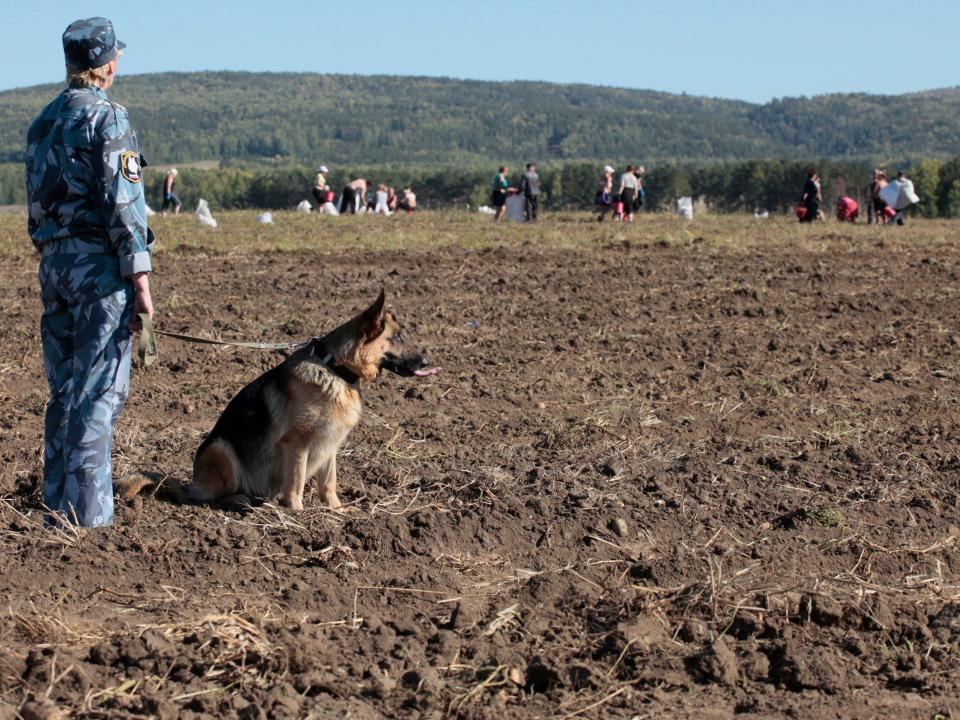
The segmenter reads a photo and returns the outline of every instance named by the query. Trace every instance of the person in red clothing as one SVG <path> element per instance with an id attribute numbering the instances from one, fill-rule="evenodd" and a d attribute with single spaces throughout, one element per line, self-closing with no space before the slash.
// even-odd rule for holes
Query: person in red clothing
<path id="1" fill-rule="evenodd" d="M 848 196 L 842 196 L 837 199 L 836 214 L 837 220 L 843 222 L 848 222 L 855 223 L 859 215 L 859 207 L 857 202 L 852 198 Z"/>

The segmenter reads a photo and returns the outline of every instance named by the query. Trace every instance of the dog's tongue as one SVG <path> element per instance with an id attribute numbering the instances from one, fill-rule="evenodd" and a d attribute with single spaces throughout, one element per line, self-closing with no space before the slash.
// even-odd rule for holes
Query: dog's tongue
<path id="1" fill-rule="evenodd" d="M 419 377 L 427 377 L 432 376 L 438 374 L 443 370 L 439 367 L 434 367 L 429 369 L 417 370 L 413 372 L 414 376 Z"/>

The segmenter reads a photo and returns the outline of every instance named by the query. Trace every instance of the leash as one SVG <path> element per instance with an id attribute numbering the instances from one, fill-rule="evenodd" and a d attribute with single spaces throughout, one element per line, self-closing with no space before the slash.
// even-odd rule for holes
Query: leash
<path id="1" fill-rule="evenodd" d="M 155 363 L 158 358 L 156 335 L 160 335 L 187 342 L 199 344 L 240 347 L 244 348 L 266 350 L 294 350 L 307 346 L 311 341 L 296 343 L 263 343 L 232 341 L 223 341 L 197 337 L 184 334 L 155 330 L 150 319 L 145 313 L 139 313 L 138 317 L 142 325 L 138 347 L 138 356 L 141 362 L 145 367 L 149 367 Z"/>

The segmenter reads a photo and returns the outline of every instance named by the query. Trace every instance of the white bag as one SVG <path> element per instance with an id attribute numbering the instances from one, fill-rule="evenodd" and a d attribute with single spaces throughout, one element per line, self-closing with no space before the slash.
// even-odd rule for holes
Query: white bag
<path id="1" fill-rule="evenodd" d="M 893 182 L 889 183 L 880 190 L 879 195 L 880 199 L 888 205 L 895 208 L 900 192 L 900 187 Z"/>
<path id="2" fill-rule="evenodd" d="M 204 199 L 199 199 L 196 214 L 198 222 L 202 225 L 214 228 L 218 228 L 218 223 L 213 217 L 206 200 Z"/>
<path id="3" fill-rule="evenodd" d="M 256 217 L 257 222 L 264 224 L 273 224 L 272 213 L 268 211 L 261 214 Z"/>
<path id="4" fill-rule="evenodd" d="M 312 212 L 312 206 L 308 200 L 302 200 L 297 206 L 296 210 L 299 212 L 308 213 Z"/>
<path id="5" fill-rule="evenodd" d="M 677 200 L 677 210 L 679 215 L 683 218 L 689 220 L 693 220 L 693 202 L 691 197 L 682 197 Z"/>
<path id="6" fill-rule="evenodd" d="M 880 192 L 880 197 L 884 202 L 895 210 L 901 211 L 919 201 L 919 197 L 916 195 L 912 181 L 908 180 L 895 180 L 884 187 Z"/>
<path id="7" fill-rule="evenodd" d="M 907 207 L 918 202 L 919 202 L 919 197 L 915 192 L 913 183 L 910 179 L 905 179 L 899 183 L 901 183 L 900 201 L 906 203 L 903 207 Z"/>

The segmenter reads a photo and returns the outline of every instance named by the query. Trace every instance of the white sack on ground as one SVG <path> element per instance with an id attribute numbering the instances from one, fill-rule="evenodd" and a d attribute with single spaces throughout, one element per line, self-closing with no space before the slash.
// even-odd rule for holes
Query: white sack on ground
<path id="1" fill-rule="evenodd" d="M 312 212 L 312 206 L 308 200 L 303 200 L 297 205 L 296 210 L 299 212 L 308 213 Z"/>
<path id="2" fill-rule="evenodd" d="M 214 218 L 205 199 L 199 199 L 196 214 L 198 222 L 202 225 L 214 228 L 218 228 L 218 223 Z"/>
<path id="3" fill-rule="evenodd" d="M 261 214 L 256 217 L 257 222 L 264 224 L 273 224 L 272 213 L 268 211 Z"/>
<path id="4" fill-rule="evenodd" d="M 683 218 L 689 220 L 693 220 L 693 202 L 691 197 L 682 197 L 677 200 L 677 210 L 679 215 Z"/>
<path id="5" fill-rule="evenodd" d="M 323 204 L 321 211 L 324 214 L 335 216 L 339 215 L 339 211 L 333 202 L 328 201 Z"/>

